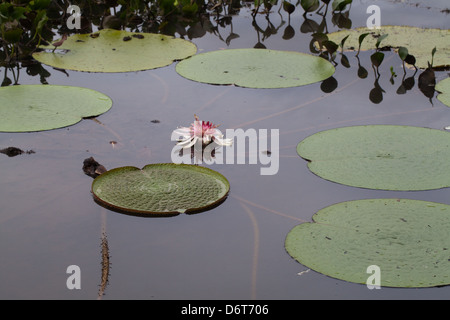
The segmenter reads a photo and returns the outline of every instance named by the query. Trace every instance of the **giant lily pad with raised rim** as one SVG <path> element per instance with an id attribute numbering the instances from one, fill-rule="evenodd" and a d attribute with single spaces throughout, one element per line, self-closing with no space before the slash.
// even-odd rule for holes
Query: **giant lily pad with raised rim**
<path id="1" fill-rule="evenodd" d="M 50 45 L 40 47 L 48 50 L 34 53 L 33 57 L 40 62 L 57 68 L 89 72 L 102 72 L 107 73 L 141 71 L 167 66 L 178 60 L 184 59 L 196 53 L 198 48 L 190 41 L 160 34 L 146 33 L 136 33 L 125 31 L 108 29 L 104 29 L 92 34 L 75 34 L 67 38 L 64 43 L 53 52 L 54 47 Z"/>
<path id="2" fill-rule="evenodd" d="M 176 70 L 181 76 L 194 81 L 211 84 L 222 85 L 233 85 L 250 88 L 281 88 L 301 86 L 321 81 L 326 79 L 333 75 L 335 71 L 334 66 L 328 61 L 319 57 L 299 52 L 262 49 L 227 49 L 198 54 L 177 63 Z"/>
<path id="3" fill-rule="evenodd" d="M 363 27 L 347 30 L 343 30 L 327 34 L 328 39 L 339 44 L 344 37 L 349 36 L 345 43 L 345 49 L 352 48 L 357 51 L 359 45 L 358 40 L 360 35 L 366 33 L 371 33 L 362 41 L 361 50 L 372 50 L 376 48 L 376 42 L 380 35 L 389 34 L 386 38 L 382 40 L 380 46 L 390 46 L 394 48 L 407 47 L 409 54 L 413 55 L 416 59 L 416 66 L 420 68 L 428 68 L 428 62 L 431 62 L 433 48 L 436 47 L 436 51 L 433 61 L 433 67 L 446 67 L 450 66 L 450 30 L 446 29 L 430 29 L 407 26 L 381 26 L 381 29 L 370 29 Z"/>
<path id="4" fill-rule="evenodd" d="M 435 90 L 439 92 L 437 99 L 439 100 L 446 105 L 450 107 L 450 78 L 446 78 L 446 79 L 440 81 L 436 84 L 435 89 Z"/>
<path id="5" fill-rule="evenodd" d="M 125 213 L 140 215 L 172 216 L 182 213 L 192 213 L 207 210 L 221 203 L 229 193 L 229 182 L 223 175 L 211 169 L 195 165 L 183 164 L 161 163 L 163 164 L 150 164 L 141 169 L 129 166 L 112 169 L 95 178 L 92 184 L 92 192 L 96 201 L 101 204 L 112 209 Z"/>
<path id="6" fill-rule="evenodd" d="M 19 85 L 0 88 L 0 132 L 28 132 L 50 130 L 69 126 L 77 123 L 84 118 L 97 116 L 106 112 L 112 107 L 112 100 L 107 96 L 95 90 L 79 87 L 56 85 Z"/>
<path id="7" fill-rule="evenodd" d="M 334 278 L 356 283 L 373 284 L 369 279 L 372 274 L 367 272 L 369 266 L 379 266 L 380 285 L 387 287 L 430 287 L 450 284 L 450 239 L 448 232 L 450 225 L 450 205 L 418 200 L 398 199 L 367 199 L 340 203 L 324 208 L 313 215 L 313 222 L 300 224 L 292 229 L 286 236 L 285 247 L 290 256 L 302 264 L 318 272 Z"/>
<path id="8" fill-rule="evenodd" d="M 381 125 L 370 125 L 338 128 L 319 132 L 306 138 L 297 145 L 297 153 L 308 162 L 308 168 L 314 173 L 324 179 L 350 186 L 374 189 L 391 190 L 426 190 L 442 188 L 450 186 L 450 133 L 435 129 L 407 126 Z"/>

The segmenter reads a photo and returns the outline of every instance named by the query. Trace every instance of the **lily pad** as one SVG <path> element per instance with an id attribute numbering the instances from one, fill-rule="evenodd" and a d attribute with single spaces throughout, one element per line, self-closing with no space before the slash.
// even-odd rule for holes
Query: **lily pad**
<path id="1" fill-rule="evenodd" d="M 327 180 L 351 186 L 374 189 L 391 190 L 426 190 L 442 188 L 450 186 L 450 133 L 434 129 L 406 126 L 380 125 L 345 127 L 320 132 L 312 135 L 300 142 L 297 147 L 298 154 L 307 161 L 309 169 L 317 175 Z"/>
<path id="2" fill-rule="evenodd" d="M 233 85 L 251 88 L 280 88 L 300 86 L 322 81 L 330 77 L 335 71 L 334 66 L 328 61 L 322 58 L 299 52 L 262 49 L 229 49 L 225 50 L 213 51 L 195 55 L 178 63 L 175 70 L 182 76 L 188 79 L 198 82 L 221 85 Z"/>
<path id="3" fill-rule="evenodd" d="M 104 113 L 110 109 L 112 105 L 112 100 L 107 96 L 97 91 L 90 89 L 78 87 L 54 85 L 19 85 L 0 88 L 0 132 L 28 132 L 50 130 L 69 126 L 77 123 L 84 118 L 89 117 L 97 116 Z"/>
<path id="4" fill-rule="evenodd" d="M 92 192 L 96 201 L 105 206 L 125 213 L 141 215 L 151 215 L 172 216 L 181 213 L 192 213 L 207 210 L 222 202 L 226 197 L 229 191 L 229 183 L 226 178 L 217 172 L 207 168 L 194 165 L 182 164 L 162 163 L 164 164 L 150 164 L 141 169 L 131 166 L 116 168 L 108 171 L 95 178 L 92 184 Z"/>
<path id="5" fill-rule="evenodd" d="M 350 48 L 358 50 L 358 42 L 359 36 L 365 33 L 371 33 L 362 41 L 361 50 L 371 50 L 375 49 L 378 38 L 382 35 L 389 35 L 381 42 L 381 46 L 390 46 L 394 48 L 405 47 L 409 50 L 407 51 L 416 58 L 416 66 L 419 68 L 427 68 L 429 62 L 431 63 L 432 57 L 431 52 L 435 46 L 436 50 L 433 61 L 433 67 L 446 67 L 450 66 L 450 30 L 446 29 L 429 29 L 406 26 L 383 26 L 379 29 L 369 29 L 365 27 L 335 32 L 327 34 L 329 40 L 338 43 L 347 36 L 349 36 L 345 43 L 346 49 Z"/>
<path id="6" fill-rule="evenodd" d="M 450 78 L 446 78 L 446 79 L 440 81 L 436 84 L 435 89 L 435 90 L 439 92 L 437 99 L 439 100 L 446 105 L 450 107 Z"/>
<path id="7" fill-rule="evenodd" d="M 351 282 L 372 285 L 373 281 L 368 281 L 371 274 L 367 272 L 369 266 L 379 266 L 379 285 L 387 287 L 430 287 L 450 284 L 450 239 L 448 232 L 450 225 L 450 205 L 417 200 L 399 199 L 368 199 L 339 203 L 318 211 L 313 217 L 313 222 L 300 224 L 292 229 L 288 234 L 285 241 L 285 247 L 290 256 L 309 268 L 331 277 Z"/>
<path id="8" fill-rule="evenodd" d="M 197 47 L 190 41 L 160 34 L 146 33 L 135 33 L 126 31 L 107 29 L 91 34 L 75 34 L 67 38 L 67 40 L 53 52 L 54 46 L 41 46 L 49 51 L 34 52 L 33 57 L 40 62 L 57 68 L 90 72 L 103 72 L 107 73 L 140 71 L 162 67 L 170 65 L 176 60 L 180 60 L 189 57 L 197 52 Z"/>

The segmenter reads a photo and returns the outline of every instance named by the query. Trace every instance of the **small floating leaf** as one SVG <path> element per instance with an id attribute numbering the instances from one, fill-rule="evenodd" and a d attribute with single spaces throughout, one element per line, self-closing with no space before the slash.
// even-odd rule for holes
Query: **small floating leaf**
<path id="1" fill-rule="evenodd" d="M 368 199 L 340 203 L 327 207 L 314 214 L 312 223 L 303 223 L 293 228 L 288 234 L 285 241 L 285 248 L 292 257 L 305 266 L 330 277 L 356 283 L 367 284 L 371 274 L 367 272 L 368 267 L 374 265 L 380 267 L 380 285 L 387 287 L 430 287 L 450 284 L 450 239 L 447 234 L 450 223 L 450 206 L 445 204 L 405 199 Z"/>
<path id="2" fill-rule="evenodd" d="M 195 165 L 166 163 L 168 164 L 152 164 L 145 166 L 142 170 L 135 167 L 123 167 L 110 170 L 96 177 L 92 184 L 92 190 L 95 200 L 105 206 L 125 213 L 141 215 L 156 215 L 169 216 L 181 213 L 191 213 L 206 210 L 216 205 L 225 199 L 229 191 L 229 183 L 226 178 L 217 172 L 207 168 Z"/>
<path id="3" fill-rule="evenodd" d="M 300 156 L 308 161 L 308 167 L 311 171 L 324 179 L 351 186 L 374 189 L 391 190 L 426 190 L 450 187 L 450 133 L 444 131 L 426 128 L 403 126 L 381 125 L 370 125 L 338 128 L 320 132 L 308 137 L 298 144 L 297 151 Z"/>
<path id="4" fill-rule="evenodd" d="M 162 67 L 172 64 L 176 60 L 181 60 L 193 55 L 197 52 L 197 47 L 192 42 L 182 39 L 160 34 L 146 33 L 136 33 L 118 30 L 104 29 L 92 34 L 75 34 L 70 37 L 58 48 L 65 51 L 65 53 L 55 53 L 44 51 L 34 53 L 33 57 L 42 63 L 61 69 L 91 72 L 128 72 L 145 70 Z M 42 49 L 54 49 L 50 46 L 43 46 Z"/>
<path id="5" fill-rule="evenodd" d="M 0 132 L 25 132 L 49 130 L 60 128 L 75 124 L 84 118 L 97 116 L 109 110 L 112 105 L 112 100 L 107 96 L 94 90 L 79 87 L 52 85 L 19 85 L 0 88 Z"/>
<path id="6" fill-rule="evenodd" d="M 243 87 L 256 88 L 279 88 L 300 86 L 321 81 L 333 75 L 335 70 L 332 64 L 325 59 L 304 53 L 289 51 L 283 51 L 263 49 L 228 49 L 198 54 L 182 61 L 177 64 L 176 71 L 182 76 L 188 79 L 204 83 L 226 85 L 232 84 Z"/>

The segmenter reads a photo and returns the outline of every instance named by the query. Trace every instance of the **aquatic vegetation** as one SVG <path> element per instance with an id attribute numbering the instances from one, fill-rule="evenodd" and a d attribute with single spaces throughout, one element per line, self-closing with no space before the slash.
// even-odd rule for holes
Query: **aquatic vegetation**
<path id="1" fill-rule="evenodd" d="M 435 90 L 439 92 L 437 99 L 447 106 L 450 107 L 450 78 L 446 78 L 446 79 L 440 81 L 436 84 L 435 89 Z"/>
<path id="2" fill-rule="evenodd" d="M 168 164 L 150 164 L 141 169 L 130 166 L 112 169 L 98 176 L 92 183 L 92 192 L 96 201 L 108 208 L 125 213 L 139 215 L 173 216 L 182 213 L 194 213 L 207 210 L 223 202 L 227 196 L 230 188 L 228 180 L 218 172 L 204 167 L 194 165 L 166 163 Z"/>
<path id="3" fill-rule="evenodd" d="M 365 199 L 338 203 L 322 209 L 313 215 L 313 222 L 297 225 L 288 233 L 285 242 L 285 247 L 289 255 L 307 267 L 331 277 L 355 283 L 369 284 L 370 275 L 367 271 L 369 266 L 376 266 L 381 270 L 380 287 L 430 287 L 450 284 L 449 253 L 450 239 L 448 235 L 450 220 L 450 205 L 424 201 L 404 199 Z"/>
<path id="4" fill-rule="evenodd" d="M 378 125 L 343 127 L 319 132 L 308 137 L 300 142 L 297 147 L 297 153 L 308 162 L 308 167 L 311 171 L 324 179 L 346 185 L 363 188 L 387 190 L 426 190 L 450 187 L 450 165 L 448 161 L 450 154 L 450 133 L 434 129 L 406 126 Z"/>
<path id="5" fill-rule="evenodd" d="M 347 40 L 347 49 L 353 50 L 356 48 L 363 50 L 372 50 L 377 48 L 376 46 L 382 36 L 390 34 L 384 41 L 384 46 L 394 48 L 404 47 L 408 48 L 408 53 L 416 58 L 415 65 L 419 68 L 427 68 L 430 61 L 430 51 L 436 46 L 436 53 L 433 64 L 434 68 L 441 68 L 450 67 L 450 30 L 442 29 L 421 28 L 406 26 L 382 26 L 381 30 L 373 30 L 363 27 L 350 30 L 343 30 L 327 34 L 331 41 L 338 42 L 346 36 L 350 36 Z"/>
<path id="6" fill-rule="evenodd" d="M 329 78 L 335 71 L 333 65 L 324 59 L 311 55 L 298 52 L 288 51 L 249 49 L 228 49 L 198 54 L 177 63 L 176 70 L 180 75 L 188 79 L 204 83 L 223 85 L 233 85 L 251 88 L 282 88 L 300 86 L 317 82 Z M 283 60 L 283 64 L 278 63 Z"/>
<path id="7" fill-rule="evenodd" d="M 97 91 L 90 89 L 78 87 L 53 85 L 20 85 L 0 88 L 0 132 L 27 132 L 49 130 L 60 128 L 76 124 L 84 118 L 89 117 L 97 116 L 106 112 L 112 107 L 112 100 L 107 96 Z"/>
<path id="8" fill-rule="evenodd" d="M 65 69 L 89 72 L 104 72 L 108 73 L 117 72 L 128 72 L 152 69 L 166 66 L 171 64 L 176 60 L 181 60 L 193 55 L 197 52 L 197 48 L 192 42 L 182 39 L 159 34 L 147 33 L 136 33 L 132 32 L 108 29 L 104 29 L 95 33 L 87 34 L 78 34 L 68 37 L 58 48 L 62 52 L 42 51 L 34 53 L 33 57 L 42 63 L 61 69 Z M 41 49 L 54 49 L 50 46 L 42 46 Z M 126 61 L 126 63 L 117 63 L 120 61 Z"/>
<path id="9" fill-rule="evenodd" d="M 185 148 L 190 148 L 195 145 L 196 145 L 197 141 L 201 142 L 202 147 L 206 146 L 213 142 L 214 142 L 219 146 L 228 146 L 232 145 L 232 139 L 223 139 L 223 134 L 217 129 L 218 125 L 216 125 L 208 121 L 206 122 L 202 121 L 194 114 L 195 122 L 189 127 L 181 127 L 176 129 L 174 133 L 182 137 L 181 140 L 177 144 Z"/>

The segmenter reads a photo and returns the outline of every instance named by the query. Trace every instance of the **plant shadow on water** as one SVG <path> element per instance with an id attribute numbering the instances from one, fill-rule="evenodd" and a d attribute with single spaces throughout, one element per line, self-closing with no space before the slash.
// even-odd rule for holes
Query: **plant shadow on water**
<path id="1" fill-rule="evenodd" d="M 2 262 L 0 266 L 0 299 L 363 299 L 440 299 L 450 296 L 450 286 L 416 290 L 384 288 L 371 291 L 364 285 L 337 280 L 312 271 L 292 259 L 283 247 L 286 235 L 295 225 L 310 221 L 313 214 L 324 207 L 344 201 L 372 198 L 405 198 L 448 203 L 449 189 L 412 192 L 369 190 L 330 183 L 312 174 L 296 152 L 297 143 L 318 131 L 345 126 L 376 124 L 408 125 L 441 129 L 450 125 L 449 109 L 438 100 L 432 84 L 448 77 L 447 70 L 434 70 L 434 80 L 429 74 L 418 79 L 426 70 L 403 67 L 402 59 L 388 47 L 380 66 L 373 68 L 371 57 L 375 50 L 356 52 L 340 50 L 328 43 L 322 51 L 315 47 L 312 35 L 365 26 L 368 15 L 364 1 L 356 1 L 341 11 L 332 11 L 329 2 L 307 13 L 300 5 L 284 8 L 281 2 L 272 6 L 267 1 L 255 10 L 253 3 L 234 1 L 205 9 L 186 8 L 184 16 L 172 15 L 163 20 L 142 18 L 140 8 L 116 8 L 92 6 L 82 17 L 82 32 L 92 32 L 105 26 L 124 28 L 134 32 L 158 32 L 190 40 L 203 52 L 235 48 L 262 48 L 311 53 L 332 61 L 336 69 L 333 76 L 321 82 L 300 87 L 273 89 L 251 89 L 234 86 L 209 85 L 188 80 L 175 73 L 176 64 L 152 70 L 118 74 L 87 73 L 56 69 L 27 58 L 13 59 L 18 51 L 15 43 L 3 46 L 1 70 L 3 87 L 27 84 L 58 84 L 91 88 L 109 96 L 113 101 L 112 109 L 98 117 L 87 119 L 67 128 L 33 133 L 0 133 L 0 149 L 15 148 L 34 152 L 19 152 L 13 157 L 0 153 L 1 181 L 0 235 Z M 90 192 L 92 179 L 82 171 L 83 160 L 92 157 L 108 169 L 130 165 L 141 168 L 149 163 L 170 163 L 174 142 L 170 140 L 173 129 L 192 123 L 193 114 L 222 125 L 220 129 L 279 129 L 279 150 L 267 149 L 279 153 L 279 169 L 276 175 L 260 176 L 260 164 L 213 164 L 208 167 L 223 174 L 230 181 L 230 193 L 227 199 L 215 208 L 199 214 L 153 219 L 120 214 L 97 205 Z M 421 16 L 419 27 L 449 28 L 444 1 L 428 8 L 386 0 L 376 2 L 381 7 L 382 23 L 388 25 L 412 24 L 411 17 Z M 55 18 L 55 10 L 46 13 L 54 25 L 33 40 L 51 42 L 67 32 L 64 18 Z M 70 274 L 65 271 L 72 265 L 80 266 L 81 289 L 68 289 L 66 282 Z M 256 150 L 259 158 L 267 150 Z M 29 43 L 34 36 L 30 25 Z"/>

